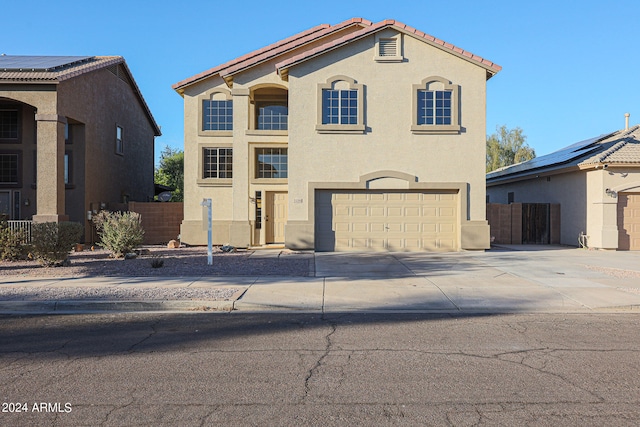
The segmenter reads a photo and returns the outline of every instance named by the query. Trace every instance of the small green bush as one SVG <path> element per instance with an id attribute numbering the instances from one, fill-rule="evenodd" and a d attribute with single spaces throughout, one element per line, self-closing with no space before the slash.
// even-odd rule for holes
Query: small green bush
<path id="1" fill-rule="evenodd" d="M 130 253 L 143 242 L 144 231 L 141 224 L 141 218 L 140 214 L 133 212 L 116 212 L 102 211 L 94 217 L 94 223 L 96 226 L 100 240 L 100 245 L 112 252 L 112 256 L 116 258 L 122 258 L 128 253 Z"/>
<path id="2" fill-rule="evenodd" d="M 74 245 L 79 242 L 83 232 L 83 227 L 80 223 L 72 222 L 47 222 L 43 223 L 34 223 L 32 227 L 32 249 L 34 257 L 41 263 L 48 266 L 58 266 L 63 265 L 72 249 Z"/>
<path id="3" fill-rule="evenodd" d="M 0 260 L 16 261 L 25 258 L 28 251 L 27 245 L 25 244 L 26 240 L 26 235 L 23 230 L 10 230 L 6 221 L 0 221 Z"/>

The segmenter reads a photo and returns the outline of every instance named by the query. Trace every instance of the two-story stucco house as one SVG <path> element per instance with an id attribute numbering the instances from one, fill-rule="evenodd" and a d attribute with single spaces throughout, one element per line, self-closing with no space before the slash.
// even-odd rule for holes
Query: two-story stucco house
<path id="1" fill-rule="evenodd" d="M 281 243 L 292 249 L 314 249 L 320 251 L 448 251 L 489 248 L 489 230 L 485 217 L 485 139 L 486 81 L 502 68 L 494 63 L 391 19 L 373 23 L 359 17 L 334 25 L 320 25 L 179 82 L 172 87 L 184 98 L 185 136 L 185 199 L 181 238 L 184 243 L 198 245 L 208 241 L 200 202 L 207 197 L 213 200 L 213 243 L 244 247 Z"/>
<path id="2" fill-rule="evenodd" d="M 91 229 L 87 213 L 129 201 L 147 201 L 154 196 L 154 138 L 161 133 L 124 59 L 119 56 L 26 56 L 0 55 L 0 215 L 16 220 L 31 219 L 42 222 L 71 220 L 85 225 L 85 239 L 91 239 Z"/>

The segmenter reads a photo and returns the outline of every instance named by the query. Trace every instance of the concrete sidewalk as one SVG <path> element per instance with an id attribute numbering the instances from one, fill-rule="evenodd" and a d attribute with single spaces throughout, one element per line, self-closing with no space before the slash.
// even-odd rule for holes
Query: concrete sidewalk
<path id="1" fill-rule="evenodd" d="M 225 300 L 216 299 L 170 300 L 59 299 L 30 301 L 0 301 L 0 313 L 63 313 L 95 311 L 227 311 L 250 312 L 278 311 L 293 312 L 361 312 L 514 313 L 543 312 L 564 313 L 609 311 L 640 312 L 640 253 L 591 251 L 560 247 L 538 246 L 498 247 L 486 252 L 430 253 L 316 253 L 314 257 L 315 274 L 308 277 L 243 276 L 235 277 L 190 277 L 158 279 L 93 277 L 80 279 L 41 278 L 32 280 L 26 279 L 19 284 L 0 281 L 0 286 L 63 286 L 94 287 L 99 296 L 99 290 L 121 286 L 144 286 L 164 289 L 231 288 L 236 292 Z"/>

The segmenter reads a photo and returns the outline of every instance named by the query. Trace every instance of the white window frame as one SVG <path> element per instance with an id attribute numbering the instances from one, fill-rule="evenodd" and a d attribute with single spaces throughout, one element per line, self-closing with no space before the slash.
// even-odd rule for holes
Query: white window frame
<path id="1" fill-rule="evenodd" d="M 319 133 L 364 133 L 366 128 L 364 122 L 364 85 L 356 83 L 355 79 L 342 75 L 339 75 L 328 78 L 326 83 L 318 84 L 317 89 L 317 118 L 316 131 Z M 340 82 L 345 82 L 349 88 L 345 90 L 353 90 L 357 91 L 357 117 L 356 124 L 323 124 L 324 117 L 323 114 L 324 109 L 323 100 L 323 95 L 325 90 L 341 90 L 336 88 L 336 84 Z"/>
<path id="2" fill-rule="evenodd" d="M 431 76 L 422 80 L 421 84 L 414 84 L 412 88 L 412 100 L 413 104 L 412 109 L 413 116 L 411 130 L 415 134 L 459 134 L 461 130 L 459 119 L 460 100 L 459 95 L 459 86 L 440 76 Z M 418 91 L 426 90 L 435 92 L 440 91 L 451 91 L 451 124 L 418 124 L 418 115 L 419 111 L 418 102 Z M 438 89 L 434 90 L 429 88 L 430 84 L 436 82 L 441 83 L 442 89 Z"/>

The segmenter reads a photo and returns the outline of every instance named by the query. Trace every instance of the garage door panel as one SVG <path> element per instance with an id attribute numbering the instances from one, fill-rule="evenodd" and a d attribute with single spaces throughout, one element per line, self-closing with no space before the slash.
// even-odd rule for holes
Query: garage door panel
<path id="1" fill-rule="evenodd" d="M 422 210 L 422 216 L 427 218 L 432 217 L 436 217 L 438 212 L 437 208 L 433 207 L 423 207 Z"/>
<path id="2" fill-rule="evenodd" d="M 452 224 L 441 223 L 440 225 L 439 223 L 439 230 L 437 230 L 441 233 L 453 233 L 454 231 L 454 225 Z"/>
<path id="3" fill-rule="evenodd" d="M 420 232 L 421 230 L 420 223 L 405 223 L 404 226 L 404 230 L 402 230 L 406 233 L 410 233 L 415 234 Z"/>
<path id="4" fill-rule="evenodd" d="M 455 215 L 455 209 L 453 208 L 440 208 L 439 211 L 439 216 L 442 217 L 454 217 Z"/>
<path id="5" fill-rule="evenodd" d="M 416 251 L 457 250 L 459 223 L 457 212 L 458 194 L 445 194 L 432 191 L 417 191 L 411 192 L 389 191 L 319 191 L 317 196 L 316 223 L 316 249 L 321 250 L 354 251 L 365 250 Z M 331 212 L 330 219 L 326 220 L 326 212 Z M 326 209 L 327 202 L 332 206 L 331 210 Z M 317 218 L 324 213 L 325 218 Z"/>
<path id="6" fill-rule="evenodd" d="M 336 221 L 334 230 L 339 233 L 340 232 L 347 232 L 351 231 L 350 228 L 350 224 L 347 222 L 337 222 Z"/>
<path id="7" fill-rule="evenodd" d="M 375 250 L 381 251 L 386 249 L 385 246 L 385 239 L 381 238 L 372 238 L 370 239 L 369 240 L 369 248 Z"/>
<path id="8" fill-rule="evenodd" d="M 413 207 L 405 207 L 404 210 L 404 216 L 407 217 L 416 217 L 420 216 L 420 208 L 416 206 L 411 206 Z"/>
<path id="9" fill-rule="evenodd" d="M 356 233 L 360 232 L 365 233 L 369 232 L 369 224 L 365 223 L 353 223 L 352 226 L 352 230 Z"/>

